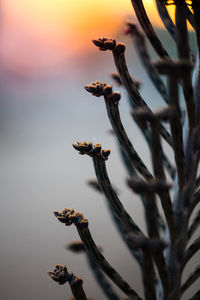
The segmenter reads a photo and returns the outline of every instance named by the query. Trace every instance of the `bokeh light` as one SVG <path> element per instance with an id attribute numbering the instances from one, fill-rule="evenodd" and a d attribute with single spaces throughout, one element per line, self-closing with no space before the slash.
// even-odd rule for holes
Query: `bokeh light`
<path id="1" fill-rule="evenodd" d="M 130 0 L 109 1 L 105 0 L 100 1 L 86 0 L 69 1 L 65 0 L 21 0 L 17 1 L 9 0 L 3 0 L 1 5 L 0 42 L 1 46 L 0 51 L 0 56 L 1 62 L 8 70 L 18 73 L 32 73 L 54 67 L 65 61 L 70 59 L 75 56 L 80 55 L 88 51 L 92 51 L 91 43 L 91 39 L 104 36 L 113 36 L 115 32 L 123 31 L 123 22 L 126 17 L 134 17 L 134 12 Z M 162 26 L 156 11 L 154 1 L 150 0 L 143 1 L 148 13 L 155 26 Z"/>

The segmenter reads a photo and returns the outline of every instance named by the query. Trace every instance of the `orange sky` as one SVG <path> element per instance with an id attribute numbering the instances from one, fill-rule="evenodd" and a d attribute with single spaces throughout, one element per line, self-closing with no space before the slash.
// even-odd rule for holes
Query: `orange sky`
<path id="1" fill-rule="evenodd" d="M 1 35 L 1 43 L 3 46 L 0 50 L 0 55 L 3 57 L 3 61 L 13 66 L 17 63 L 26 66 L 27 62 L 26 57 L 31 55 L 31 60 L 37 61 L 41 64 L 47 65 L 50 58 L 53 62 L 60 59 L 65 56 L 69 57 L 73 54 L 78 52 L 87 50 L 91 45 L 91 39 L 106 36 L 113 36 L 114 32 L 123 27 L 122 23 L 126 16 L 133 15 L 133 9 L 130 0 L 103 0 L 99 1 L 89 0 L 78 0 L 74 1 L 64 0 L 19 0 L 15 1 L 11 0 L 2 0 L 2 5 L 3 23 Z M 158 15 L 153 4 L 154 0 L 145 0 L 144 3 L 151 19 L 156 26 L 160 25 Z"/>
<path id="2" fill-rule="evenodd" d="M 18 26 L 23 27 L 35 32 L 41 37 L 45 37 L 49 43 L 56 43 L 60 46 L 66 47 L 65 42 L 68 43 L 68 38 L 72 39 L 72 44 L 77 43 L 78 45 L 78 39 L 82 44 L 83 40 L 90 39 L 98 34 L 111 34 L 115 29 L 119 27 L 124 16 L 133 14 L 133 9 L 130 0 L 119 0 L 115 1 L 103 0 L 99 1 L 89 0 L 78 0 L 74 1 L 64 0 L 20 0 L 16 1 L 10 0 L 4 0 L 2 5 L 5 13 L 5 18 L 10 20 Z M 155 25 L 160 25 L 159 18 L 154 6 L 154 0 L 145 0 L 144 2 L 148 12 Z"/>

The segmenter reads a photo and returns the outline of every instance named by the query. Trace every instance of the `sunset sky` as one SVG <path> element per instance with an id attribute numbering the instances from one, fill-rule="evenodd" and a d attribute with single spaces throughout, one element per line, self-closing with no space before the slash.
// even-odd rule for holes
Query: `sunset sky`
<path id="1" fill-rule="evenodd" d="M 102 36 L 113 36 L 115 32 L 121 30 L 123 20 L 128 16 L 134 15 L 132 6 L 130 0 L 123 0 L 113 1 L 103 0 L 99 1 L 87 0 L 78 0 L 74 1 L 62 0 L 20 0 L 16 1 L 10 0 L 1 0 L 1 33 L 0 38 L 1 40 L 0 57 L 2 61 L 8 68 L 12 69 L 19 68 L 32 70 L 33 66 L 40 66 L 44 68 L 50 64 L 55 64 L 62 60 L 87 51 L 91 45 L 90 40 Z M 153 0 L 146 0 L 144 2 L 150 18 L 156 26 L 161 26 L 156 9 L 155 9 Z"/>

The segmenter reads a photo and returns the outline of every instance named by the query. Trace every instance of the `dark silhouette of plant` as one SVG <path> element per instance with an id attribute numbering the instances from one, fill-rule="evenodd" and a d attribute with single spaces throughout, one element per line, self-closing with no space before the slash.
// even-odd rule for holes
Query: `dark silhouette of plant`
<path id="1" fill-rule="evenodd" d="M 191 238 L 199 227 L 200 211 L 196 208 L 200 201 L 200 179 L 198 175 L 198 168 L 200 156 L 200 69 L 199 65 L 200 45 L 200 0 L 187 1 L 183 0 L 155 0 L 160 17 L 167 30 L 176 43 L 177 53 L 177 60 L 172 59 L 162 44 L 147 15 L 142 0 L 131 0 L 132 4 L 143 33 L 134 22 L 127 22 L 125 33 L 130 36 L 149 77 L 161 96 L 165 103 L 164 109 L 154 113 L 143 98 L 140 92 L 140 84 L 130 76 L 125 57 L 126 47 L 114 39 L 102 38 L 92 41 L 101 51 L 111 51 L 118 73 L 113 73 L 112 78 L 126 90 L 132 112 L 132 116 L 138 126 L 148 145 L 151 153 L 153 172 L 148 169 L 135 149 L 123 126 L 118 105 L 121 97 L 120 92 L 114 92 L 111 85 L 97 81 L 85 86 L 86 91 L 97 97 L 104 97 L 107 113 L 120 149 L 121 155 L 128 172 L 127 186 L 139 196 L 143 203 L 147 234 L 142 231 L 124 208 L 115 189 L 111 184 L 107 171 L 106 162 L 110 154 L 110 150 L 103 150 L 101 145 L 84 142 L 72 145 L 80 154 L 90 156 L 94 165 L 97 181 L 90 181 L 90 185 L 103 193 L 107 201 L 109 211 L 123 240 L 141 269 L 144 291 L 144 296 L 140 296 L 110 264 L 96 245 L 89 230 L 88 221 L 82 214 L 70 209 L 65 209 L 61 212 L 54 212 L 56 218 L 67 226 L 75 225 L 81 240 L 71 244 L 67 247 L 74 252 L 85 252 L 90 266 L 107 299 L 121 299 L 106 278 L 105 274 L 119 287 L 129 299 L 140 300 L 144 299 L 149 300 L 179 300 L 185 292 L 200 276 L 200 265 L 189 275 L 184 283 L 182 279 L 183 270 L 200 248 L 200 236 L 191 243 Z M 68 273 L 66 266 L 56 265 L 54 272 L 49 272 L 50 276 L 61 285 L 68 281 L 75 299 L 87 299 L 82 287 L 82 281 L 72 274 Z M 188 21 L 196 33 L 197 55 L 192 52 L 188 38 Z M 147 37 L 159 58 L 158 62 L 153 63 L 146 44 Z M 173 151 L 175 166 L 170 162 L 162 143 L 163 139 Z M 166 6 L 175 4 L 175 23 L 170 17 Z M 185 102 L 185 115 L 180 105 L 179 89 L 182 89 Z M 164 215 L 164 220 L 157 206 L 157 198 L 160 202 Z M 200 299 L 200 290 L 189 299 L 194 300 Z M 192 218 L 194 211 L 197 211 L 196 216 Z M 162 76 L 166 76 L 166 84 Z M 166 178 L 166 172 L 169 179 L 169 183 Z"/>

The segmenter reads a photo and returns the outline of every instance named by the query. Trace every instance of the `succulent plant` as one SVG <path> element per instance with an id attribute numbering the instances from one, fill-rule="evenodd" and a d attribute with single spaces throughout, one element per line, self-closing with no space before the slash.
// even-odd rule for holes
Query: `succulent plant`
<path id="1" fill-rule="evenodd" d="M 57 219 L 62 223 L 68 226 L 74 224 L 82 241 L 72 242 L 68 247 L 72 251 L 86 253 L 89 264 L 106 297 L 115 300 L 121 299 L 105 275 L 107 275 L 129 299 L 138 300 L 179 300 L 191 286 L 200 276 L 200 265 L 183 281 L 182 277 L 185 267 L 200 249 L 200 237 L 191 241 L 200 224 L 200 212 L 197 207 L 200 201 L 200 179 L 198 175 L 198 169 L 200 157 L 200 69 L 199 65 L 200 47 L 200 0 L 155 0 L 160 17 L 166 29 L 176 43 L 177 55 L 176 61 L 171 58 L 154 29 L 148 17 L 142 0 L 132 0 L 132 5 L 135 11 L 140 27 L 131 21 L 127 21 L 125 33 L 132 39 L 142 63 L 148 75 L 164 102 L 164 106 L 162 110 L 155 112 L 147 105 L 140 92 L 140 83 L 131 76 L 128 69 L 125 56 L 126 46 L 112 38 L 101 38 L 93 40 L 93 44 L 102 51 L 111 51 L 118 73 L 113 73 L 112 77 L 116 83 L 126 90 L 132 112 L 132 116 L 149 146 L 152 163 L 152 172 L 148 169 L 126 133 L 120 116 L 119 103 L 121 96 L 119 92 L 113 91 L 112 85 L 97 81 L 85 86 L 86 91 L 97 97 L 103 97 L 110 122 L 120 150 L 121 156 L 128 172 L 127 186 L 140 197 L 144 208 L 144 218 L 148 233 L 144 233 L 125 209 L 115 189 L 111 184 L 107 171 L 106 163 L 112 151 L 102 149 L 101 144 L 93 144 L 89 142 L 78 142 L 72 146 L 82 155 L 88 155 L 92 159 L 97 181 L 90 181 L 90 185 L 103 193 L 107 201 L 109 211 L 121 237 L 140 267 L 144 290 L 142 295 L 131 286 L 115 269 L 103 255 L 101 250 L 95 243 L 90 232 L 88 222 L 81 213 L 76 212 L 72 209 L 65 209 L 61 212 L 54 212 Z M 56 265 L 55 270 L 49 273 L 50 277 L 62 285 L 68 281 L 75 299 L 87 299 L 82 286 L 82 280 L 72 274 L 68 273 L 66 266 Z M 195 32 L 197 48 L 195 54 L 191 49 L 188 37 L 188 22 Z M 147 38 L 158 57 L 157 61 L 153 62 L 146 43 Z M 168 5 L 175 5 L 175 21 L 171 19 L 167 9 Z M 174 156 L 174 166 L 165 148 L 166 142 L 172 151 Z M 187 299 L 194 300 L 200 299 L 200 290 Z M 183 90 L 184 108 L 180 105 L 181 98 L 179 90 Z M 157 205 L 160 200 L 161 208 Z"/>

